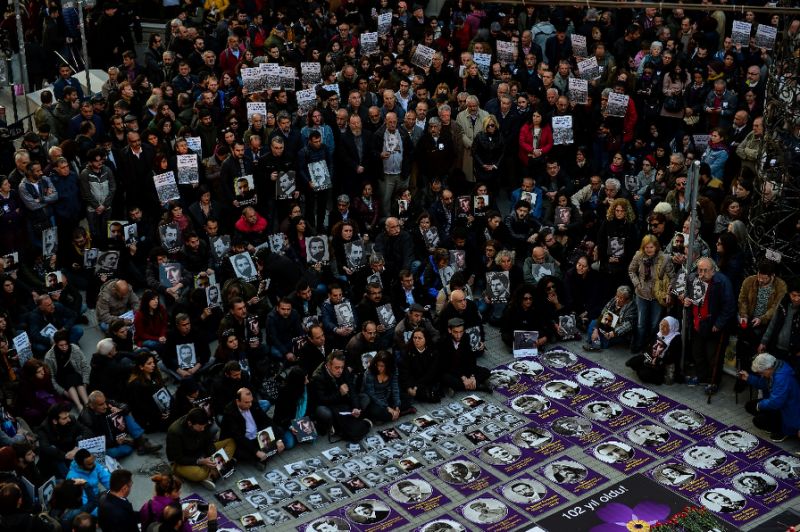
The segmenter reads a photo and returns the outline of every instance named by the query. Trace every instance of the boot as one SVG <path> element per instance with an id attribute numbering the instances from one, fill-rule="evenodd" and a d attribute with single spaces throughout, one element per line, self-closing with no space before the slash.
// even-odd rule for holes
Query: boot
<path id="1" fill-rule="evenodd" d="M 664 372 L 664 385 L 673 385 L 675 378 L 675 364 L 666 364 Z"/>
<path id="2" fill-rule="evenodd" d="M 162 445 L 153 443 L 142 435 L 138 438 L 134 440 L 134 445 L 135 443 L 137 449 L 137 453 L 141 455 L 151 454 L 155 453 L 161 449 Z"/>

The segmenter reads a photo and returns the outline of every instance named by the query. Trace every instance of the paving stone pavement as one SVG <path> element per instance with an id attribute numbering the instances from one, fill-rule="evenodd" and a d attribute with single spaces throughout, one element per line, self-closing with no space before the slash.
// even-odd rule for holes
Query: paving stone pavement
<path id="1" fill-rule="evenodd" d="M 740 393 L 738 405 L 732 390 L 733 378 L 725 376 L 721 390 L 708 405 L 702 388 L 677 385 L 653 387 L 661 394 L 716 419 L 726 425 L 738 425 L 764 438 L 752 425 L 750 417 L 742 408 L 748 393 Z M 149 477 L 154 469 L 166 461 L 163 450 L 158 456 L 141 457 L 134 454 L 122 461 L 123 466 L 134 472 L 134 485 L 130 500 L 137 509 L 154 493 Z M 628 350 L 619 347 L 597 353 L 582 352 L 579 341 L 561 342 L 563 347 L 581 355 L 622 376 L 636 380 L 635 374 L 624 365 L 630 354 Z M 575 500 L 602 490 L 606 486 L 624 479 L 626 475 L 586 455 L 580 447 L 570 447 L 561 455 L 587 463 L 610 480 L 577 497 L 557 486 L 556 490 L 569 500 Z M 453 510 L 467 499 L 450 485 L 438 480 L 435 476 L 425 474 L 426 478 L 433 479 L 433 485 L 451 499 L 450 503 L 417 519 L 401 510 L 401 514 L 409 520 L 410 524 L 393 530 L 410 530 L 442 514 L 456 515 Z M 321 451 L 342 443 L 330 444 L 325 437 L 312 444 L 303 444 L 271 459 L 268 468 L 281 468 L 289 463 L 321 457 Z M 478 361 L 481 365 L 492 368 L 513 359 L 509 349 L 502 343 L 497 329 L 486 326 L 487 353 Z M 237 480 L 255 476 L 265 487 L 269 485 L 261 472 L 251 465 L 240 464 L 232 477 L 218 482 L 217 490 L 235 488 Z M 325 515 L 355 500 L 351 498 L 274 526 L 278 530 L 291 530 L 315 517 Z M 800 509 L 800 497 L 785 503 L 742 529 L 757 530 L 760 523 L 788 508 Z M 240 517 L 255 510 L 243 499 L 242 504 L 224 509 L 222 513 L 237 524 Z M 183 496 L 196 492 L 209 502 L 215 502 L 214 494 L 200 486 L 186 483 L 182 491 Z M 417 404 L 418 415 L 429 414 L 434 410 L 459 399 L 467 394 L 457 394 L 453 399 L 444 399 L 441 405 Z M 93 327 L 88 329 L 82 343 L 85 347 L 92 345 L 100 338 L 99 332 Z M 777 445 L 792 452 L 800 449 L 797 439 L 791 439 Z M 456 437 L 469 451 L 474 447 L 462 434 Z M 381 492 L 380 487 L 358 494 L 357 499 Z M 506 398 L 496 392 L 489 400 L 500 405 Z M 567 503 L 538 517 L 560 512 L 569 507 Z M 155 442 L 164 443 L 164 435 L 150 435 Z M 509 478 L 499 472 L 493 471 L 503 482 Z M 390 424 L 375 427 L 388 428 Z M 401 418 L 401 422 L 411 419 Z"/>

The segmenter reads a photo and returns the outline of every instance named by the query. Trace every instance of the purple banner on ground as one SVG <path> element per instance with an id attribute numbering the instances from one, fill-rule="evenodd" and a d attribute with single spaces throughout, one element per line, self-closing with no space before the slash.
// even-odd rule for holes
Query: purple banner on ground
<path id="1" fill-rule="evenodd" d="M 517 396 L 505 403 L 514 411 L 540 423 L 544 423 L 550 421 L 554 418 L 571 415 L 571 411 L 541 394 L 525 394 Z"/>
<path id="2" fill-rule="evenodd" d="M 771 456 L 763 460 L 759 465 L 765 473 L 797 489 L 800 489 L 800 457 L 782 451 L 782 452 Z"/>
<path id="3" fill-rule="evenodd" d="M 738 459 L 715 446 L 713 439 L 707 439 L 685 448 L 674 456 L 707 475 L 719 480 L 725 480 L 740 472 L 745 468 L 748 467 L 748 463 Z"/>
<path id="4" fill-rule="evenodd" d="M 673 459 L 658 465 L 646 473 L 651 477 L 651 478 L 660 484 L 670 489 L 688 497 L 692 497 L 712 487 L 717 481 L 684 463 Z"/>
<path id="5" fill-rule="evenodd" d="M 763 460 L 771 455 L 783 452 L 781 448 L 768 442 L 737 426 L 730 426 L 714 434 L 714 441 L 715 445 L 736 457 L 741 459 L 750 463 Z"/>
<path id="6" fill-rule="evenodd" d="M 452 486 L 459 492 L 465 495 L 470 495 L 484 490 L 499 482 L 499 479 L 472 460 L 467 457 L 462 455 L 439 466 L 433 469 L 433 474 L 446 483 Z"/>
<path id="7" fill-rule="evenodd" d="M 737 491 L 754 500 L 767 508 L 772 509 L 789 500 L 792 499 L 798 495 L 798 490 L 793 486 L 786 484 L 772 476 L 765 473 L 758 467 L 752 467 L 734 476 L 730 480 L 730 486 Z"/>
<path id="8" fill-rule="evenodd" d="M 579 447 L 584 447 L 598 442 L 611 434 L 608 431 L 581 416 L 569 415 L 553 419 L 550 425 L 550 430 L 556 434 L 568 440 Z"/>
<path id="9" fill-rule="evenodd" d="M 681 433 L 697 440 L 702 440 L 716 434 L 723 427 L 720 423 L 682 405 L 676 408 L 668 410 L 660 416 L 660 420 L 668 427 Z"/>
<path id="10" fill-rule="evenodd" d="M 684 406 L 649 389 L 648 389 L 635 384 L 618 391 L 613 398 L 625 406 L 646 415 L 655 417 L 659 417 L 666 412 L 683 407 Z"/>
<path id="11" fill-rule="evenodd" d="M 450 515 L 444 514 L 415 528 L 413 532 L 466 532 L 467 528 L 460 522 Z"/>
<path id="12" fill-rule="evenodd" d="M 582 499 L 570 503 L 563 511 L 554 513 L 537 521 L 540 530 L 551 532 L 573 531 L 578 532 L 601 532 L 637 530 L 648 530 L 657 523 L 676 522 L 675 530 L 697 530 L 723 532 L 732 532 L 733 528 L 712 514 L 693 507 L 687 499 L 669 490 L 641 474 L 637 474 L 618 482 Z M 692 521 L 691 527 L 687 521 Z"/>
<path id="13" fill-rule="evenodd" d="M 574 373 L 574 379 L 583 386 L 590 388 L 596 392 L 611 396 L 625 388 L 633 386 L 632 382 L 602 367 L 589 365 L 588 367 L 579 371 Z"/>
<path id="14" fill-rule="evenodd" d="M 534 454 L 527 448 L 522 448 L 511 442 L 510 438 L 506 436 L 488 443 L 480 448 L 474 450 L 470 453 L 484 463 L 490 465 L 506 474 L 508 476 L 513 476 L 525 470 L 538 463 Z"/>
<path id="15" fill-rule="evenodd" d="M 514 444 L 520 448 L 528 450 L 535 458 L 537 464 L 559 454 L 572 445 L 571 443 L 543 427 L 534 424 L 530 424 L 515 431 L 505 438 L 510 440 Z"/>
<path id="16" fill-rule="evenodd" d="M 646 421 L 628 428 L 620 433 L 625 439 L 645 449 L 656 456 L 668 456 L 692 443 L 690 440 L 659 425 L 648 421 Z"/>
<path id="17" fill-rule="evenodd" d="M 762 505 L 734 490 L 721 484 L 717 485 L 695 496 L 694 500 L 707 509 L 723 519 L 736 526 L 744 525 L 766 514 L 769 510 Z"/>
<path id="18" fill-rule="evenodd" d="M 451 500 L 429 482 L 416 474 L 384 487 L 383 490 L 392 500 L 414 517 L 433 511 L 449 503 Z"/>
<path id="19" fill-rule="evenodd" d="M 513 397 L 527 393 L 534 388 L 534 382 L 524 378 L 518 373 L 508 368 L 508 366 L 502 365 L 492 370 L 489 379 L 490 384 L 494 387 L 494 390 L 507 397 Z"/>
<path id="20" fill-rule="evenodd" d="M 596 398 L 602 398 L 590 388 L 583 389 L 577 381 L 567 378 L 557 378 L 545 382 L 541 384 L 538 393 L 546 397 L 555 403 L 571 409 L 577 409 L 584 403 Z"/>
<path id="21" fill-rule="evenodd" d="M 408 524 L 408 520 L 400 514 L 386 502 L 374 496 L 367 496 L 366 498 L 355 500 L 339 510 L 340 514 L 351 526 L 350 530 L 362 532 L 375 532 L 400 528 Z"/>
<path id="22" fill-rule="evenodd" d="M 181 505 L 187 515 L 186 521 L 191 528 L 192 532 L 199 532 L 207 530 L 208 526 L 208 503 L 203 497 L 196 493 L 192 493 L 181 498 Z M 231 522 L 222 512 L 218 511 L 217 522 L 218 529 L 224 529 L 238 532 L 241 528 L 238 523 Z"/>
<path id="23" fill-rule="evenodd" d="M 576 412 L 580 414 L 584 417 L 602 426 L 612 432 L 616 432 L 637 423 L 643 422 L 644 418 L 637 413 L 629 409 L 614 401 L 607 399 L 602 396 L 597 396 L 596 398 L 583 404 Z"/>
<path id="24" fill-rule="evenodd" d="M 615 437 L 604 440 L 591 447 L 584 450 L 587 454 L 623 473 L 627 474 L 631 474 L 652 464 L 656 459 L 643 450 L 621 440 Z"/>
<path id="25" fill-rule="evenodd" d="M 568 501 L 567 499 L 550 488 L 545 484 L 527 474 L 524 474 L 495 489 L 495 491 L 505 499 L 523 508 L 526 513 L 534 517 L 551 510 Z"/>
<path id="26" fill-rule="evenodd" d="M 537 470 L 545 478 L 551 482 L 558 485 L 569 492 L 577 495 L 595 488 L 608 480 L 606 477 L 582 464 L 569 458 L 561 458 L 553 461 Z"/>
<path id="27" fill-rule="evenodd" d="M 539 361 L 546 367 L 558 371 L 567 370 L 575 365 L 579 363 L 579 356 L 576 354 L 566 349 L 557 346 L 548 350 L 539 357 Z M 585 369 L 586 365 L 582 365 L 582 369 Z"/>
<path id="28" fill-rule="evenodd" d="M 513 508 L 513 507 L 502 500 L 489 494 L 484 494 L 458 507 L 456 511 L 467 521 L 475 525 L 483 532 L 496 532 L 514 530 L 531 521 Z"/>

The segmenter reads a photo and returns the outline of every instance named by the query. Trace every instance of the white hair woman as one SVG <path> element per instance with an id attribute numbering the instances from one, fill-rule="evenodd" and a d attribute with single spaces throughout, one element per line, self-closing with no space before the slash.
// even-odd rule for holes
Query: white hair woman
<path id="1" fill-rule="evenodd" d="M 800 435 L 800 386 L 795 376 L 795 370 L 787 361 L 781 360 L 768 353 L 761 353 L 754 358 L 751 366 L 752 374 L 743 370 L 739 372 L 738 378 L 747 382 L 750 386 L 762 390 L 763 398 L 759 400 L 751 400 L 746 403 L 745 408 L 747 412 L 753 415 L 753 423 L 757 428 L 770 432 L 770 440 L 780 442 L 791 436 Z"/>

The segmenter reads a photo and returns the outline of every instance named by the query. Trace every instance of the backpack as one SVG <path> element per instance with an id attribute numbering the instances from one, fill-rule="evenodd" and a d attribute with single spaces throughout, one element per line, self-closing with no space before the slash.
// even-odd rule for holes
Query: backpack
<path id="1" fill-rule="evenodd" d="M 556 34 L 555 27 L 548 21 L 540 21 L 531 28 L 532 38 L 533 42 L 536 44 L 544 51 L 547 39 Z"/>
<path id="2" fill-rule="evenodd" d="M 334 426 L 337 433 L 346 441 L 353 443 L 358 443 L 370 432 L 371 425 L 362 418 L 356 418 L 351 415 L 344 416 L 337 413 L 334 417 Z"/>
<path id="3" fill-rule="evenodd" d="M 655 298 L 660 305 L 664 307 L 668 307 L 667 299 L 670 293 L 670 280 L 668 276 L 664 275 L 664 271 L 666 267 L 665 260 L 670 260 L 666 258 L 665 259 L 656 264 L 655 273 L 655 279 L 653 292 Z"/>

